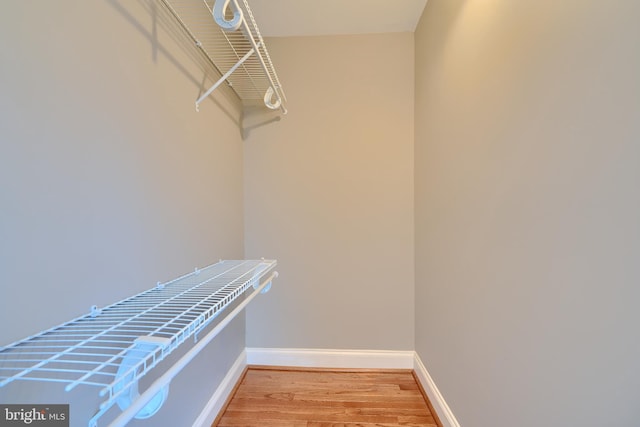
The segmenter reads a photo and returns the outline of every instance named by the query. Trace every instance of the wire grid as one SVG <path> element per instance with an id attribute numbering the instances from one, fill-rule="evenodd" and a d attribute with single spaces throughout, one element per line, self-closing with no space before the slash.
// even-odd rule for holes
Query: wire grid
<path id="1" fill-rule="evenodd" d="M 267 260 L 239 260 L 235 261 L 222 261 L 146 291 L 48 330 L 9 345 L 0 349 L 0 387 L 17 380 L 59 382 L 66 383 L 65 391 L 69 391 L 80 384 L 101 387 L 100 396 L 109 396 L 100 406 L 102 413 L 112 406 L 119 395 L 126 392 L 128 388 L 187 339 L 203 328 L 222 310 L 251 286 L 257 286 L 261 278 L 275 267 L 276 262 Z M 134 365 L 124 372 L 119 371 L 122 359 L 134 355 Z M 151 351 L 132 351 L 140 341 L 147 343 L 157 343 Z"/>
<path id="2" fill-rule="evenodd" d="M 241 100 L 254 101 L 263 99 L 267 90 L 271 85 L 281 99 L 286 99 L 276 72 L 247 0 L 238 0 L 238 4 L 242 10 L 246 24 L 236 31 L 230 32 L 224 30 L 217 25 L 212 15 L 215 0 L 163 0 L 164 4 L 169 8 L 189 34 L 194 38 L 196 43 L 205 53 L 215 65 L 221 74 L 225 73 L 238 63 L 241 58 L 253 48 L 252 38 L 258 46 L 258 52 L 248 59 L 230 75 L 227 81 L 230 87 L 234 90 Z M 231 8 L 227 8 L 227 15 L 230 20 L 232 13 Z M 264 61 L 267 71 L 263 69 L 260 58 Z"/>

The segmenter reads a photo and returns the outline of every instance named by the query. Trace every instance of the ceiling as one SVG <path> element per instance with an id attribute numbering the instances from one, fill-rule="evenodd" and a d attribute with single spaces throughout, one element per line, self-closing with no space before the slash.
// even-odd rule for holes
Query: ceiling
<path id="1" fill-rule="evenodd" d="M 394 32 L 413 32 L 428 0 L 250 0 L 250 5 L 257 23 L 263 36 L 268 37 L 330 35 L 359 34 Z"/>

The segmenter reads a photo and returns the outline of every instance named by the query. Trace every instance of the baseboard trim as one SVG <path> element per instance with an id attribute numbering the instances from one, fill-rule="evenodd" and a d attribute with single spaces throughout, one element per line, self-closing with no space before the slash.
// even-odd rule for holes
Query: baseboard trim
<path id="1" fill-rule="evenodd" d="M 433 380 L 417 353 L 414 352 L 414 368 L 415 375 L 426 394 L 433 409 L 436 413 L 442 426 L 443 427 L 461 427 Z"/>
<path id="2" fill-rule="evenodd" d="M 247 365 L 261 365 L 318 368 L 352 368 L 375 369 L 414 369 L 415 351 L 344 350 L 328 349 L 259 348 L 246 348 L 247 360 Z"/>
<path id="3" fill-rule="evenodd" d="M 243 350 L 234 363 L 198 417 L 191 427 L 210 427 L 224 406 L 240 379 L 247 365 L 247 355 L 246 350 Z"/>
<path id="4" fill-rule="evenodd" d="M 246 348 L 238 357 L 194 423 L 191 427 L 209 427 L 220 413 L 229 397 L 240 380 L 247 365 L 282 366 L 308 368 L 373 369 L 412 369 L 438 417 L 442 427 L 461 427 L 417 353 L 413 351 L 348 350 L 343 350 L 276 348 Z"/>

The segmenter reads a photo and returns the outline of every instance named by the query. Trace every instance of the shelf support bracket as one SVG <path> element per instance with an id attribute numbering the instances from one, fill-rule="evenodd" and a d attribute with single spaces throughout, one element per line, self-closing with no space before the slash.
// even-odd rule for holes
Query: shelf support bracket
<path id="1" fill-rule="evenodd" d="M 186 353 L 170 368 L 150 385 L 146 391 L 141 394 L 138 398 L 111 423 L 109 427 L 125 427 L 128 422 L 142 409 L 147 405 L 152 398 L 162 391 L 165 386 L 210 342 L 252 301 L 258 294 L 262 293 L 266 288 L 271 286 L 272 280 L 278 277 L 278 273 L 274 271 L 249 295 L 236 307 L 200 341 L 196 344 Z"/>
<path id="2" fill-rule="evenodd" d="M 195 103 L 196 109 L 199 113 L 199 104 L 205 99 L 217 88 L 225 81 L 227 80 L 232 73 L 256 52 L 256 51 L 253 47 L 230 69 L 212 86 L 201 96 L 197 99 Z"/>

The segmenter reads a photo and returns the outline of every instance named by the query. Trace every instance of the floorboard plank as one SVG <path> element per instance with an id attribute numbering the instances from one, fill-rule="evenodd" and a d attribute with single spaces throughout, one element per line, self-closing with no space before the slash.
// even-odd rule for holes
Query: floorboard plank
<path id="1" fill-rule="evenodd" d="M 337 370 L 270 369 L 263 367 L 255 368 L 249 367 L 235 391 L 225 410 L 212 425 L 218 427 L 273 427 L 423 427 L 434 427 L 438 426 L 411 371 Z"/>

